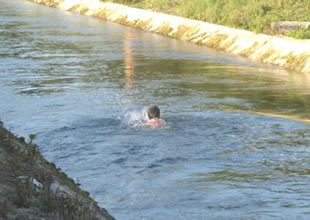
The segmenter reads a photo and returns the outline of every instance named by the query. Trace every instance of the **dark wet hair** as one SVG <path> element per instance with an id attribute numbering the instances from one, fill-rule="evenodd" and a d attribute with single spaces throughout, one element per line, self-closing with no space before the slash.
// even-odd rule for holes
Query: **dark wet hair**
<path id="1" fill-rule="evenodd" d="M 159 107 L 154 105 L 155 106 L 150 106 L 147 111 L 147 112 L 149 119 L 158 118 L 160 118 L 160 111 Z"/>

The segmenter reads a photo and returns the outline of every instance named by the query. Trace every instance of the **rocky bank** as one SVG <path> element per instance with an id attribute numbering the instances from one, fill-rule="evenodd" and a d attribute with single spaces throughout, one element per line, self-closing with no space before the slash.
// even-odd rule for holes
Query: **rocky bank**
<path id="1" fill-rule="evenodd" d="M 91 198 L 88 193 L 80 189 L 77 184 L 64 173 L 57 169 L 55 165 L 45 160 L 40 153 L 37 146 L 31 143 L 26 143 L 24 138 L 19 138 L 15 136 L 3 126 L 3 124 L 0 120 L 0 215 L 0 220 L 8 220 L 12 219 L 17 220 L 71 220 L 113 220 L 114 218 L 104 209 L 99 207 L 95 201 Z"/>

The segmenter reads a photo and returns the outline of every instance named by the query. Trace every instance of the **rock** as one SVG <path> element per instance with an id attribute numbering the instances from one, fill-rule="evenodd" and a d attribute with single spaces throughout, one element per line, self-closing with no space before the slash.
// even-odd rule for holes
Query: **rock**
<path id="1" fill-rule="evenodd" d="M 38 149 L 38 146 L 31 145 L 24 142 L 3 127 L 0 127 L 0 216 L 0 220 L 5 219 L 41 220 L 68 219 L 83 220 L 87 219 L 98 220 L 115 220 L 104 208 L 99 207 L 97 203 L 89 195 L 89 194 L 78 187 L 73 180 L 63 173 L 58 171 L 55 165 L 50 163 L 44 159 L 38 151 L 35 156 L 32 154 L 34 149 Z"/>
<path id="2" fill-rule="evenodd" d="M 25 139 L 26 138 L 22 137 L 17 138 L 22 141 L 24 143 L 25 143 Z"/>
<path id="3" fill-rule="evenodd" d="M 302 28 L 303 29 L 310 29 L 310 22 L 306 22 L 288 21 L 284 21 L 280 22 L 275 22 L 271 23 L 271 29 L 275 32 L 282 34 L 284 34 L 290 31 L 292 31 L 297 30 Z"/>
<path id="4" fill-rule="evenodd" d="M 33 186 L 37 189 L 42 189 L 43 187 L 43 185 L 38 181 L 34 178 L 33 178 L 32 182 Z"/>

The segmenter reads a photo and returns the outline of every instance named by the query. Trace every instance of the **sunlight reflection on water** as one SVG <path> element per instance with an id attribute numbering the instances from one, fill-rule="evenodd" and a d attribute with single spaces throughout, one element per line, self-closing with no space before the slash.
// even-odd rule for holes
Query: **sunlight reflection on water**
<path id="1" fill-rule="evenodd" d="M 245 59 L 183 42 L 70 13 L 19 0 L 13 1 L 0 0 L 0 76 L 0 119 L 16 134 L 27 137 L 33 133 L 37 134 L 36 140 L 44 156 L 81 183 L 81 187 L 86 190 L 117 219 L 291 219 L 308 217 L 310 201 L 309 145 L 310 141 L 309 125 L 286 119 L 293 118 L 304 122 L 309 119 L 310 99 L 309 77 L 299 73 L 293 73 L 274 67 L 251 62 Z M 159 128 L 145 128 L 146 106 L 151 104 L 160 105 L 166 125 Z"/>

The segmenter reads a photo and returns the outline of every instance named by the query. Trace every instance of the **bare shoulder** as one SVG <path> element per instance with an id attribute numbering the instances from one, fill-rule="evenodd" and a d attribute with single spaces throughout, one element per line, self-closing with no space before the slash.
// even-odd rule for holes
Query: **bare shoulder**
<path id="1" fill-rule="evenodd" d="M 146 125 L 151 126 L 161 126 L 165 125 L 165 122 L 163 120 L 159 119 L 151 119 L 147 121 Z"/>

